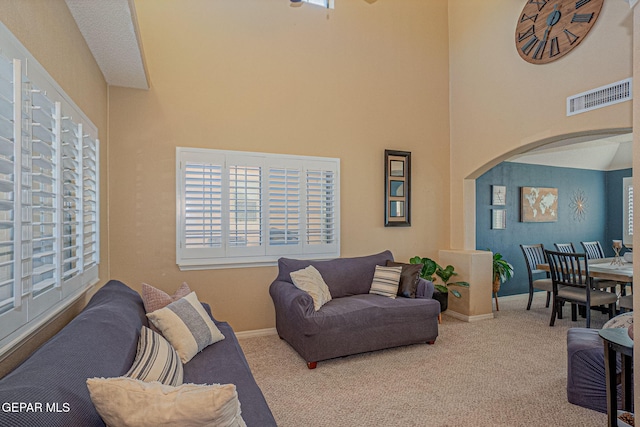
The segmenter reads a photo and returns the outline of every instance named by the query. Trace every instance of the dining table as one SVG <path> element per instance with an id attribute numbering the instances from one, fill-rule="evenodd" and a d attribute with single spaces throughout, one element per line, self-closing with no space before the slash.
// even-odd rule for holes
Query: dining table
<path id="1" fill-rule="evenodd" d="M 609 258 L 589 259 L 588 261 L 589 276 L 606 280 L 616 281 L 620 283 L 633 283 L 633 263 L 626 262 L 622 258 L 618 259 L 621 263 L 614 262 L 615 258 L 613 256 Z M 546 263 L 542 264 L 538 264 L 537 269 L 549 272 L 550 270 L 549 264 Z"/>

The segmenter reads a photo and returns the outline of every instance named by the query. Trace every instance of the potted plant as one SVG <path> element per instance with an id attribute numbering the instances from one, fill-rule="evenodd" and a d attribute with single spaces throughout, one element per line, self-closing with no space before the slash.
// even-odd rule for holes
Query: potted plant
<path id="1" fill-rule="evenodd" d="M 496 305 L 496 310 L 499 311 L 498 301 L 497 294 L 500 288 L 501 284 L 512 278 L 514 274 L 513 266 L 503 258 L 501 254 L 497 252 L 493 254 L 493 291 L 495 299 Z"/>
<path id="2" fill-rule="evenodd" d="M 448 307 L 449 286 L 455 285 L 456 286 L 469 287 L 469 283 L 462 281 L 450 282 L 451 278 L 457 274 L 453 266 L 452 265 L 448 265 L 444 268 L 430 258 L 423 258 L 416 256 L 410 259 L 410 264 L 423 264 L 423 267 L 420 276 L 425 279 L 434 282 L 434 294 L 433 298 L 439 301 L 441 306 L 441 312 L 444 312 Z M 462 296 L 460 292 L 455 289 L 451 289 L 451 293 L 457 298 L 461 298 Z M 440 278 L 443 284 L 437 283 L 434 274 Z"/>

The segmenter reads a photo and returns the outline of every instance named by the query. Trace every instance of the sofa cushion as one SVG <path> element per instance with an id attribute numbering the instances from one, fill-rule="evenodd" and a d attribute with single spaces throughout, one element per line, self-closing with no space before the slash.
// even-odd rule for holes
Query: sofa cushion
<path id="1" fill-rule="evenodd" d="M 268 405 L 254 378 L 238 340 L 229 324 L 225 322 L 215 321 L 216 325 L 225 337 L 225 339 L 206 348 L 201 352 L 194 356 L 192 360 L 184 366 L 184 383 L 218 383 L 222 384 L 231 383 L 235 384 L 241 405 L 243 418 L 249 426 L 272 426 L 276 425 Z M 210 308 L 205 304 L 205 308 L 210 315 Z"/>
<path id="2" fill-rule="evenodd" d="M 280 258 L 278 262 L 279 270 L 277 280 L 293 283 L 290 276 L 291 272 L 303 269 L 312 264 L 319 271 L 330 291 L 332 298 L 338 298 L 346 296 L 355 295 L 368 294 L 375 270 L 376 265 L 384 266 L 388 260 L 393 260 L 393 256 L 391 252 L 387 250 L 378 254 L 360 257 L 346 258 L 341 258 L 324 261 L 301 260 L 286 258 Z"/>
<path id="3" fill-rule="evenodd" d="M 397 295 L 409 298 L 415 298 L 421 271 L 423 267 L 423 264 L 413 264 L 399 263 L 391 261 L 387 261 L 386 266 L 401 266 L 402 270 L 400 282 Z"/>
<path id="4" fill-rule="evenodd" d="M 163 384 L 174 386 L 182 384 L 183 380 L 183 366 L 178 354 L 168 341 L 159 334 L 142 325 L 136 356 L 132 366 L 125 376 L 148 382 L 157 381 Z"/>
<path id="5" fill-rule="evenodd" d="M 87 379 L 87 385 L 93 402 L 107 426 L 130 427 L 180 427 L 213 426 L 246 427 L 241 415 L 241 410 L 235 386 L 231 384 L 198 385 L 194 384 L 184 384 L 176 387 L 154 382 L 149 383 L 126 377 Z"/>
<path id="6" fill-rule="evenodd" d="M 95 293 L 85 309 L 66 326 L 13 371 L 0 380 L 0 402 L 49 402 L 58 404 L 61 412 L 34 412 L 2 413 L 0 424 L 15 426 L 83 426 L 104 425 L 91 400 L 85 383 L 87 378 L 98 376 L 103 377 L 121 376 L 131 367 L 136 351 L 139 331 L 142 325 L 147 325 L 143 304 L 139 294 L 120 282 L 111 280 Z M 68 404 L 68 411 L 64 412 L 64 403 Z"/>
<path id="7" fill-rule="evenodd" d="M 146 315 L 162 333 L 177 351 L 183 363 L 187 363 L 196 354 L 208 346 L 225 338 L 208 315 L 199 301 L 195 292 L 191 292 L 188 296 L 176 301 L 161 309 Z"/>
<path id="8" fill-rule="evenodd" d="M 306 319 L 304 323 L 298 326 L 305 335 L 314 335 L 320 333 L 329 333 L 332 329 L 347 328 L 351 330 L 368 329 L 387 326 L 393 324 L 402 324 L 409 321 L 414 322 L 427 321 L 437 316 L 439 312 L 439 305 L 430 299 L 419 299 L 399 298 L 393 299 L 373 294 L 365 294 L 344 298 L 334 299 L 323 306 L 321 310 Z"/>
<path id="9" fill-rule="evenodd" d="M 371 286 L 369 293 L 371 294 L 375 294 L 395 299 L 397 295 L 402 269 L 400 266 L 396 267 L 375 266 L 375 271 Z"/>
<path id="10" fill-rule="evenodd" d="M 312 298 L 314 302 L 314 307 L 317 312 L 325 303 L 331 300 L 331 295 L 327 286 L 319 272 L 311 265 L 301 270 L 291 272 L 291 279 L 296 287 L 308 293 Z"/>

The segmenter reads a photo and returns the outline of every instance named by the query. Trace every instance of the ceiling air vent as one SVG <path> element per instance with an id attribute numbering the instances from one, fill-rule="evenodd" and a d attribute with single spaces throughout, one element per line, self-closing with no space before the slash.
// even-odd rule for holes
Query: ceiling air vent
<path id="1" fill-rule="evenodd" d="M 624 80 L 584 92 L 567 98 L 567 116 L 570 116 L 611 105 L 622 102 L 627 101 L 632 99 L 632 77 Z"/>

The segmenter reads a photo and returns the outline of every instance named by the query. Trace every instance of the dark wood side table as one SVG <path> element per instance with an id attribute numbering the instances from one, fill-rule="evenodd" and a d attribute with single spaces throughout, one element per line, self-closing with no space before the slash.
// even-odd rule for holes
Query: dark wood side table
<path id="1" fill-rule="evenodd" d="M 617 427 L 617 396 L 616 373 L 616 353 L 620 353 L 622 358 L 622 371 L 621 375 L 623 399 L 623 409 L 633 413 L 633 382 L 632 377 L 633 357 L 633 346 L 634 342 L 630 339 L 627 328 L 609 328 L 600 330 L 599 333 L 604 342 L 604 356 L 606 379 L 607 407 L 608 413 L 608 426 L 613 427 Z"/>

